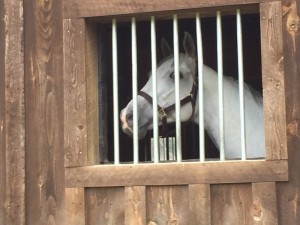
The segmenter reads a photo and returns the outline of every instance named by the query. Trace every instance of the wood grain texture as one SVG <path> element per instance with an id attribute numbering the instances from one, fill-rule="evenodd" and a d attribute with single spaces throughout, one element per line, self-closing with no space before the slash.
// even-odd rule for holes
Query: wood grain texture
<path id="1" fill-rule="evenodd" d="M 87 87 L 86 85 L 87 103 L 87 149 L 88 165 L 92 165 L 99 164 L 100 161 L 99 156 L 99 128 L 98 123 L 99 119 L 98 84 L 98 60 L 97 29 L 97 25 L 94 23 L 86 23 L 86 30 L 85 51 L 86 79 Z"/>
<path id="2" fill-rule="evenodd" d="M 287 161 L 282 160 L 280 161 L 262 161 L 232 162 L 191 163 L 161 164 L 117 165 L 119 166 L 109 165 L 92 166 L 73 168 L 66 168 L 66 187 L 97 187 L 120 186 L 166 185 L 197 184 L 205 183 L 209 184 L 214 183 L 239 183 L 271 181 L 285 181 L 288 179 L 287 166 Z"/>
<path id="3" fill-rule="evenodd" d="M 266 159 L 272 160 L 281 159 L 287 159 L 287 146 L 286 123 L 285 92 L 285 85 L 283 65 L 283 51 L 282 28 L 282 21 L 281 2 L 272 2 L 268 3 L 263 3 L 260 5 L 261 33 L 262 63 L 263 98 L 265 122 L 265 132 L 266 154 Z"/>
<path id="4" fill-rule="evenodd" d="M 252 203 L 251 184 L 227 184 L 223 185 L 211 185 L 211 208 L 212 224 L 217 225 L 233 225 L 231 224 L 248 225 L 253 224 L 252 209 Z"/>
<path id="5" fill-rule="evenodd" d="M 65 191 L 65 224 L 72 225 L 85 225 L 85 192 L 84 188 L 66 188 Z"/>
<path id="6" fill-rule="evenodd" d="M 172 224 L 188 224 L 189 219 L 188 192 L 188 186 L 151 186 L 147 188 L 146 202 L 147 206 L 147 225 L 151 225 Z"/>
<path id="7" fill-rule="evenodd" d="M 251 4 L 263 2 L 268 2 L 268 0 L 245 0 L 241 1 L 237 0 L 204 0 L 200 1 L 194 0 L 176 1 L 176 2 L 168 0 L 151 0 L 153 1 L 137 0 L 134 1 L 130 0 L 113 0 L 109 1 L 103 0 L 88 0 L 84 1 L 78 0 L 64 0 L 64 18 L 73 18 L 92 17 L 99 16 L 118 15 L 122 15 L 139 13 L 143 13 L 180 10 L 191 10 L 200 8 L 204 8 L 226 6 L 238 5 Z"/>
<path id="8" fill-rule="evenodd" d="M 211 225 L 211 200 L 210 185 L 208 184 L 194 184 L 189 185 L 189 224 L 192 225 L 196 224 L 199 225 Z"/>
<path id="9" fill-rule="evenodd" d="M 293 225 L 300 224 L 300 178 L 299 174 L 300 168 L 300 153 L 299 149 L 300 143 L 300 75 L 299 77 L 300 71 L 300 0 L 282 0 L 283 8 L 283 29 L 284 51 L 284 57 L 285 61 L 284 64 L 286 93 L 286 100 L 288 136 L 289 172 L 289 182 L 277 183 L 277 198 L 278 204 L 279 224 L 282 225 L 289 224 Z"/>
<path id="10" fill-rule="evenodd" d="M 39 1 L 30 0 L 24 1 L 25 41 L 25 99 L 26 105 L 25 110 L 26 116 L 25 120 L 26 130 L 26 216 L 26 224 L 35 225 L 44 225 L 49 224 L 53 225 L 64 224 L 64 155 L 63 151 L 64 143 L 64 132 L 63 119 L 64 115 L 63 94 L 63 55 L 62 14 L 61 1 Z"/>
<path id="11" fill-rule="evenodd" d="M 106 225 L 123 225 L 125 220 L 124 197 L 124 187 L 115 187 L 113 188 L 90 188 L 86 189 L 86 193 L 85 197 L 86 199 L 85 203 L 86 205 L 86 224 L 89 225 L 99 225 L 97 224 Z"/>
<path id="12" fill-rule="evenodd" d="M 85 63 L 86 58 L 85 55 L 85 45 L 86 35 L 85 21 L 82 19 L 73 20 L 69 19 L 63 21 L 64 63 L 64 100 L 65 104 L 64 111 L 64 126 L 65 130 L 64 134 L 65 156 L 65 167 L 70 167 L 87 165 L 87 119 L 86 78 L 85 74 L 86 70 Z"/>
<path id="13" fill-rule="evenodd" d="M 133 186 L 131 187 L 125 187 L 125 225 L 145 225 L 146 223 L 146 187 L 144 186 Z"/>
<path id="14" fill-rule="evenodd" d="M 261 183 L 254 183 L 252 184 L 253 206 L 253 220 L 254 220 L 253 224 L 258 225 L 278 225 L 278 214 L 277 209 L 276 190 L 276 186 L 275 182 L 265 182 Z"/>
<path id="15" fill-rule="evenodd" d="M 25 225 L 25 139 L 24 96 L 24 29 L 23 4 L 23 0 L 5 0 L 0 2 L 0 224 L 11 225 L 16 224 Z"/>

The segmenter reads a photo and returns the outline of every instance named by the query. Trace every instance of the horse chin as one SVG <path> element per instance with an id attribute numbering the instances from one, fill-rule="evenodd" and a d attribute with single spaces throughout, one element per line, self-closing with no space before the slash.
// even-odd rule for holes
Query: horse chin
<path id="1" fill-rule="evenodd" d="M 147 130 L 141 130 L 140 129 L 139 134 L 138 138 L 140 139 L 143 139 L 146 135 L 147 134 Z"/>
<path id="2" fill-rule="evenodd" d="M 133 137 L 133 129 L 128 126 L 124 127 L 122 127 L 123 132 L 128 135 L 128 136 Z M 147 132 L 147 129 L 141 128 L 140 130 L 139 128 L 138 135 L 138 139 L 142 139 L 146 136 Z"/>

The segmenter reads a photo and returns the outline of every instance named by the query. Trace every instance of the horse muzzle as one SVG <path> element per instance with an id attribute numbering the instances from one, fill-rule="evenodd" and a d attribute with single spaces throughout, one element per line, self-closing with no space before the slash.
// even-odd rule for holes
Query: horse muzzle
<path id="1" fill-rule="evenodd" d="M 120 114 L 120 119 L 123 132 L 128 135 L 131 136 L 133 135 L 133 130 L 131 126 L 130 128 L 130 126 L 127 119 L 126 108 L 122 110 Z"/>

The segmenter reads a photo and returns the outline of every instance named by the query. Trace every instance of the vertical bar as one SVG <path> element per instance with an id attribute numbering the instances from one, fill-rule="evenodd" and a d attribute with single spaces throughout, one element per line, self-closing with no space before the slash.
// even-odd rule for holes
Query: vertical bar
<path id="1" fill-rule="evenodd" d="M 237 9 L 236 15 L 237 29 L 237 41 L 238 61 L 238 68 L 239 86 L 239 90 L 240 110 L 240 119 L 241 139 L 241 152 L 242 150 L 241 158 L 242 160 L 246 160 L 246 150 L 245 129 L 245 113 L 244 92 L 244 82 L 243 61 L 243 53 L 242 32 L 242 25 L 240 9 Z"/>
<path id="2" fill-rule="evenodd" d="M 159 147 L 158 143 L 159 139 L 158 120 L 157 91 L 157 75 L 156 71 L 157 67 L 156 43 L 156 36 L 155 17 L 151 15 L 151 49 L 152 69 L 152 75 L 153 97 L 152 95 L 153 103 L 153 129 L 154 149 L 154 163 L 158 163 L 159 161 L 159 155 L 158 151 Z"/>
<path id="3" fill-rule="evenodd" d="M 137 90 L 138 86 L 137 81 L 137 52 L 136 33 L 136 21 L 134 17 L 132 17 L 131 25 L 132 43 L 132 85 L 133 105 L 133 137 L 134 157 L 133 162 L 137 165 L 139 156 L 138 155 L 138 117 L 137 98 Z"/>
<path id="4" fill-rule="evenodd" d="M 178 42 L 179 44 L 178 37 L 178 19 L 176 14 L 174 14 L 173 17 L 173 28 L 174 48 L 174 64 L 175 84 L 175 104 L 176 124 L 176 140 L 177 158 L 177 162 L 181 162 L 181 123 L 180 104 L 180 99 L 179 80 L 179 47 Z"/>
<path id="5" fill-rule="evenodd" d="M 204 112 L 203 91 L 203 54 L 202 39 L 201 22 L 200 15 L 198 12 L 196 15 L 196 21 L 197 41 L 197 45 L 198 65 L 198 92 L 199 100 L 198 98 L 199 104 L 199 153 L 200 161 L 203 162 L 205 161 L 205 150 L 204 121 Z"/>
<path id="6" fill-rule="evenodd" d="M 224 103 L 223 82 L 223 63 L 222 42 L 222 29 L 221 12 L 217 10 L 217 49 L 218 69 L 218 86 L 219 106 L 219 122 L 220 142 L 220 160 L 223 161 L 225 160 L 224 139 Z"/>
<path id="7" fill-rule="evenodd" d="M 112 19 L 112 50 L 113 70 L 113 104 L 114 124 L 114 164 L 119 164 L 119 118 L 118 89 L 118 69 L 117 40 L 117 26 L 116 19 Z"/>

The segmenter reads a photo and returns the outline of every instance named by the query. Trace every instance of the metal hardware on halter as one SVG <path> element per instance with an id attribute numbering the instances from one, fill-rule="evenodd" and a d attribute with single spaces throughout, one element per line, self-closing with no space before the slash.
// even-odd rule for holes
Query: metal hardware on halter
<path id="1" fill-rule="evenodd" d="M 166 112 L 165 112 L 164 108 L 162 108 L 160 107 L 158 111 L 158 115 L 161 120 L 165 119 L 167 116 Z"/>

